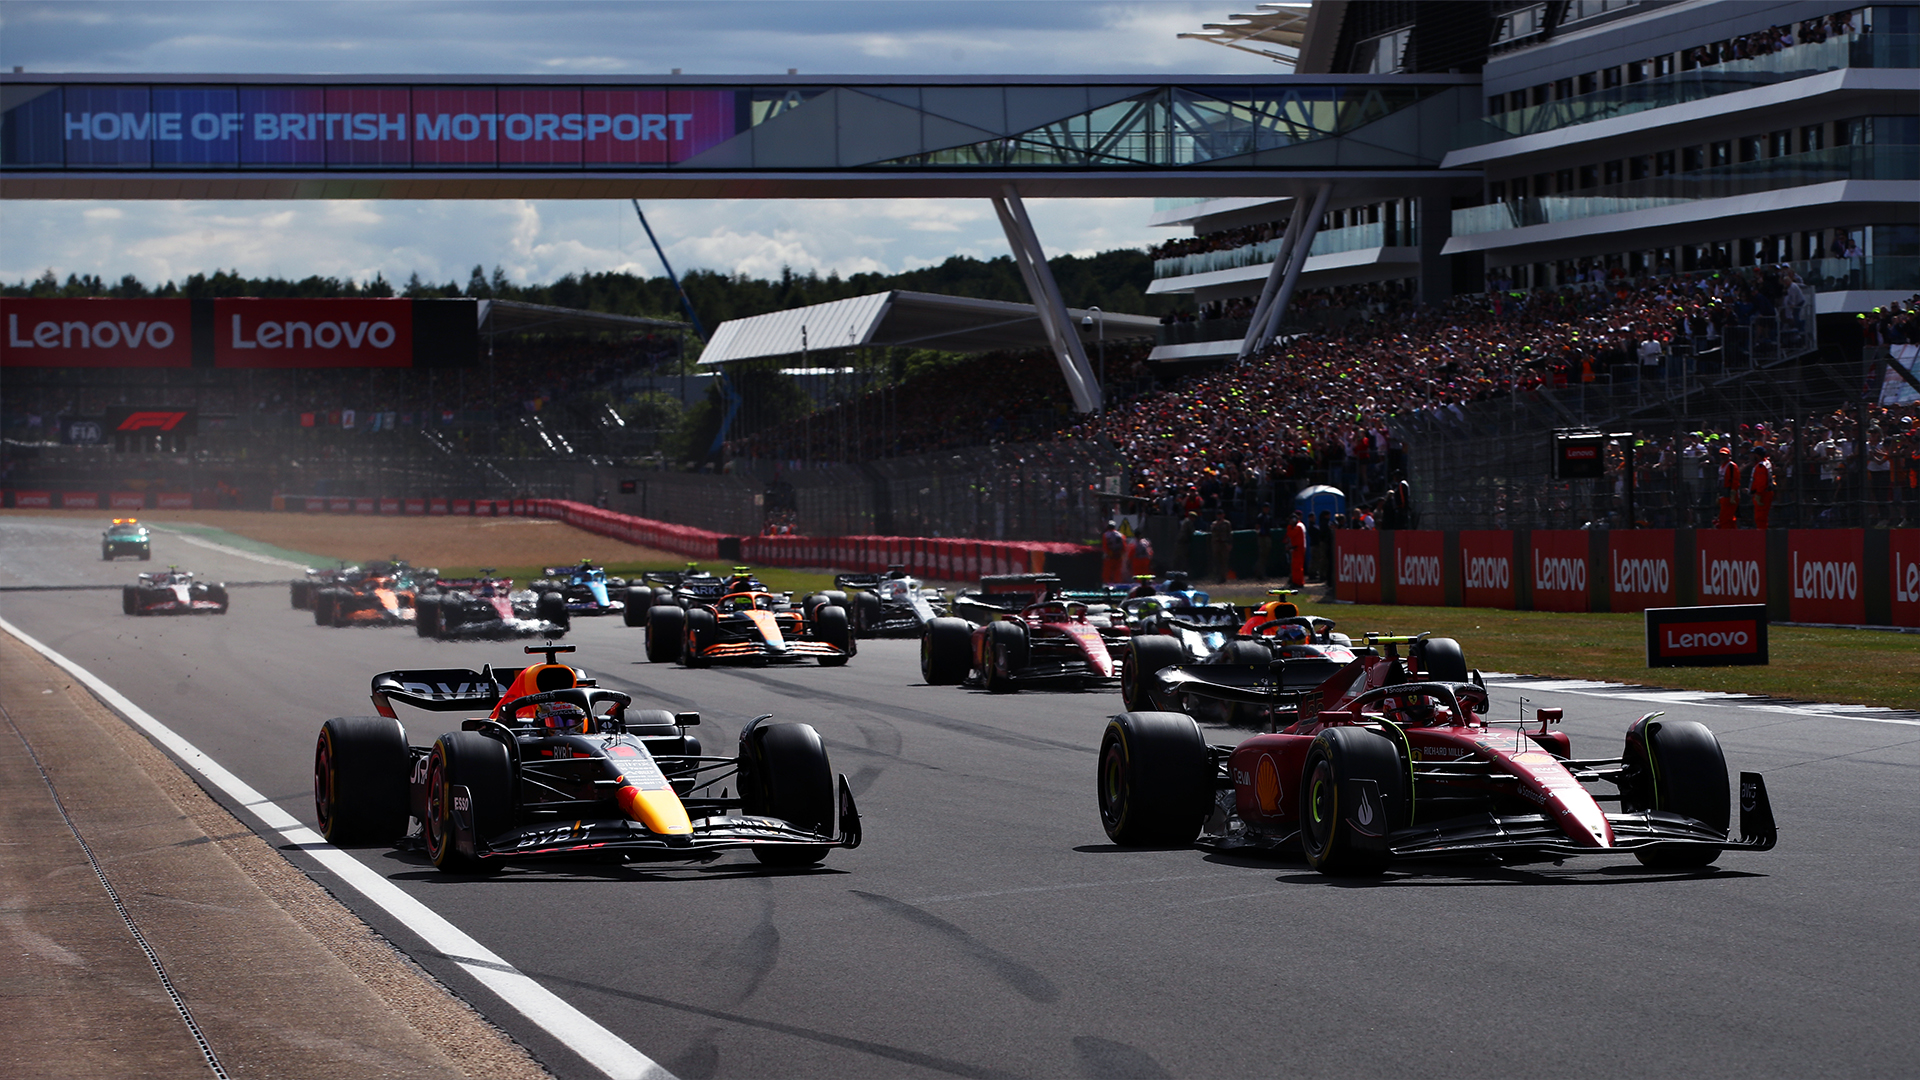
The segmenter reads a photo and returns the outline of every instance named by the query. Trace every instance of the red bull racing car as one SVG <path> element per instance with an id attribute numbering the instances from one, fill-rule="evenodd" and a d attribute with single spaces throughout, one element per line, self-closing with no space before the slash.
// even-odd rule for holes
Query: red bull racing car
<path id="1" fill-rule="evenodd" d="M 334 844 L 390 843 L 423 850 L 440 870 L 489 873 L 512 861 L 606 856 L 628 861 L 703 859 L 725 850 L 748 850 L 769 866 L 817 864 L 833 847 L 857 848 L 862 838 L 860 818 L 845 776 L 835 776 L 820 737 L 810 725 L 755 718 L 741 731 L 735 757 L 706 756 L 692 732 L 700 715 L 654 709 L 628 710 L 632 699 L 555 660 L 573 648 L 549 644 L 526 649 L 546 659 L 524 668 L 424 669 L 385 672 L 372 678 L 372 698 L 379 715 L 326 720 L 317 739 L 314 770 L 315 810 L 321 833 Z M 410 745 L 394 705 L 470 716 L 427 746 Z"/>
<path id="2" fill-rule="evenodd" d="M 1327 673 L 1325 658 L 1272 661 L 1265 672 L 1199 665 L 1168 669 L 1155 676 L 1163 688 L 1265 708 L 1271 729 L 1234 746 L 1209 746 L 1190 714 L 1164 711 L 1128 712 L 1112 718 L 1103 737 L 1095 788 L 1102 824 L 1112 841 L 1127 846 L 1203 845 L 1224 850 L 1299 850 L 1311 866 L 1327 874 L 1379 874 L 1392 862 L 1409 859 L 1477 857 L 1517 863 L 1595 854 L 1629 855 L 1654 868 L 1693 868 L 1713 863 L 1724 850 L 1771 850 L 1777 835 L 1762 776 L 1740 774 L 1740 834 L 1731 835 L 1727 766 L 1718 740 L 1701 724 L 1648 714 L 1627 729 L 1619 757 L 1575 759 L 1557 709 L 1538 709 L 1535 721 L 1487 719 L 1489 701 L 1483 680 L 1440 678 L 1414 657 L 1403 666 L 1396 647 L 1419 639 L 1373 637 L 1375 651 Z M 1456 667 L 1460 650 L 1448 638 L 1424 641 L 1430 668 Z"/>
<path id="3" fill-rule="evenodd" d="M 197 581 L 192 573 L 171 566 L 167 571 L 140 574 L 137 584 L 123 587 L 123 613 L 130 615 L 178 614 L 226 614 L 229 606 L 229 597 L 224 584 Z"/>

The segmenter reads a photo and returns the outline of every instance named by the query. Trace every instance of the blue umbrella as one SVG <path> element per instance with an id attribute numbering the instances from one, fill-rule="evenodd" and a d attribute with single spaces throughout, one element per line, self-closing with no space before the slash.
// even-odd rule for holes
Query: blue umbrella
<path id="1" fill-rule="evenodd" d="M 1323 510 L 1336 514 L 1343 513 L 1347 506 L 1347 498 L 1344 492 L 1337 488 L 1325 484 L 1308 486 L 1294 495 L 1294 507 L 1303 520 L 1312 520 Z"/>

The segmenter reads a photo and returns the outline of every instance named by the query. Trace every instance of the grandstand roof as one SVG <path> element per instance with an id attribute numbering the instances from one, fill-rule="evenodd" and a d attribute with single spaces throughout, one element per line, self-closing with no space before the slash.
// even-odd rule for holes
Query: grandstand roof
<path id="1" fill-rule="evenodd" d="M 1302 48 L 1308 23 L 1309 4 L 1259 3 L 1255 12 L 1231 14 L 1227 23 L 1205 23 L 1201 31 L 1179 33 L 1177 38 L 1205 41 L 1266 57 L 1278 63 L 1293 67 Z M 1260 48 L 1263 43 L 1291 51 L 1281 52 L 1271 48 Z"/>
<path id="2" fill-rule="evenodd" d="M 688 329 L 688 323 L 513 301 L 483 299 L 478 302 L 477 315 L 479 330 L 482 336 L 536 331 L 557 333 L 674 331 Z"/>
<path id="3" fill-rule="evenodd" d="M 803 352 L 861 346 L 911 346 L 965 353 L 1043 347 L 1049 344 L 1033 305 L 905 291 L 889 291 L 729 321 L 718 326 L 699 363 L 707 365 L 762 358 L 795 356 Z M 1104 338 L 1114 341 L 1149 336 L 1160 325 L 1155 317 L 1104 312 Z M 1084 309 L 1067 309 L 1076 327 L 1090 313 Z M 1099 325 L 1080 328 L 1084 340 L 1094 341 Z"/>

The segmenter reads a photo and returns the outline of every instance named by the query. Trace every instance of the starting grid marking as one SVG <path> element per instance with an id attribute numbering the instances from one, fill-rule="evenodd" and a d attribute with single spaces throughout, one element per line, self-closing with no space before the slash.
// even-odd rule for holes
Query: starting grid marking
<path id="1" fill-rule="evenodd" d="M 1730 707 L 1824 719 L 1837 719 L 1920 727 L 1920 712 L 1876 706 L 1795 702 L 1784 702 L 1770 697 L 1720 691 L 1673 690 L 1601 681 L 1574 679 L 1542 679 L 1507 673 L 1484 672 L 1483 676 L 1492 688 L 1575 694 L 1584 696 L 1711 707 Z"/>

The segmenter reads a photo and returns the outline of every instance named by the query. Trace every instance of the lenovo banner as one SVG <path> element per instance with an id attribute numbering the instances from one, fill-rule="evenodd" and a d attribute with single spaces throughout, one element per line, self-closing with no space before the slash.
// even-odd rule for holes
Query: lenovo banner
<path id="1" fill-rule="evenodd" d="M 407 367 L 413 364 L 413 305 L 408 299 L 219 299 L 214 302 L 214 363 L 221 368 Z"/>
<path id="2" fill-rule="evenodd" d="M 1608 540 L 1608 558 L 1612 611 L 1617 613 L 1640 611 L 1650 607 L 1670 607 L 1677 602 L 1675 563 L 1675 533 L 1669 529 L 1611 530 Z"/>
<path id="3" fill-rule="evenodd" d="M 1358 603 L 1379 604 L 1381 597 L 1379 562 L 1380 543 L 1378 530 L 1334 530 L 1334 555 L 1336 563 L 1336 595 L 1341 599 Z"/>
<path id="4" fill-rule="evenodd" d="M 1674 608 L 1646 608 L 1644 613 L 1648 667 L 1754 665 L 1768 664 L 1767 639 L 1768 616 L 1765 604 Z"/>
<path id="5" fill-rule="evenodd" d="M 1761 531 L 1717 530 L 1701 529 L 1694 532 L 1697 599 L 1704 603 L 1765 603 L 1767 599 L 1767 567 L 1766 534 Z"/>
<path id="6" fill-rule="evenodd" d="M 51 367 L 74 368 L 122 367 L 185 368 L 193 363 L 191 300 L 157 300 L 0 298 L 0 322 L 5 336 L 0 336 L 0 367 Z"/>
<path id="7" fill-rule="evenodd" d="M 1920 627 L 1920 529 L 1889 529 L 1891 604 L 1891 621 L 1894 626 Z"/>
<path id="8" fill-rule="evenodd" d="M 1394 533 L 1394 575 L 1396 605 L 1444 606 L 1446 602 L 1443 571 L 1444 533 L 1436 531 L 1418 531 L 1402 530 Z"/>
<path id="9" fill-rule="evenodd" d="M 1789 617 L 1796 622 L 1857 625 L 1865 622 L 1865 601 L 1862 589 L 1864 536 L 1860 529 L 1836 529 L 1832 530 L 1788 530 L 1789 593 Z"/>
<path id="10" fill-rule="evenodd" d="M 1589 532 L 1582 530 L 1533 530 L 1530 534 L 1530 571 L 1533 609 L 1539 611 L 1566 612 L 1590 612 L 1592 594 L 1589 581 Z"/>
<path id="11" fill-rule="evenodd" d="M 1512 532 L 1505 530 L 1489 531 L 1463 531 L 1459 534 L 1460 562 L 1462 574 L 1462 599 L 1465 606 L 1513 609 L 1515 605 L 1513 562 L 1514 542 Z"/>
<path id="12" fill-rule="evenodd" d="M 163 509 L 191 509 L 194 505 L 194 499 L 191 492 L 161 492 L 156 497 L 156 508 Z"/>

